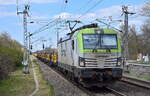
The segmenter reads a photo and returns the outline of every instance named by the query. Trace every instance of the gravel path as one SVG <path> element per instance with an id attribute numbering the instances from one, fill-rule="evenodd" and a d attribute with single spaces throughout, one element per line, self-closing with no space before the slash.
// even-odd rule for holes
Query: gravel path
<path id="1" fill-rule="evenodd" d="M 39 64 L 42 71 L 45 79 L 48 80 L 49 83 L 53 85 L 55 93 L 55 96 L 90 96 L 88 95 L 72 84 L 61 76 L 54 71 L 48 66 L 39 61 Z"/>
<path id="2" fill-rule="evenodd" d="M 33 59 L 34 57 L 32 55 L 31 59 L 32 63 L 30 64 L 32 64 L 32 68 L 34 77 L 35 85 L 35 89 L 32 94 L 28 95 L 30 96 L 34 96 L 37 92 L 39 89 L 39 83 L 37 77 L 35 68 L 35 64 L 33 63 Z"/>

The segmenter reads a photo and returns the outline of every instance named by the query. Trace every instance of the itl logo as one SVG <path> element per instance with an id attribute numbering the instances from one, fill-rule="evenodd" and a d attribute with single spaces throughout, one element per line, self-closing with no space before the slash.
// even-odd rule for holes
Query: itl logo
<path id="1" fill-rule="evenodd" d="M 95 55 L 96 58 L 104 58 L 110 56 L 111 54 L 106 53 L 103 53 Z"/>

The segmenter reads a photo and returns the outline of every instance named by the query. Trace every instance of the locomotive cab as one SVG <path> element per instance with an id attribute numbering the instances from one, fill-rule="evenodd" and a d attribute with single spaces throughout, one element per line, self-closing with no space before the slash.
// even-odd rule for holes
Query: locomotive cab
<path id="1" fill-rule="evenodd" d="M 78 33 L 77 40 L 72 43 L 72 49 L 77 52 L 74 52 L 74 57 L 78 55 L 78 60 L 75 60 L 76 63 L 78 67 L 76 71 L 76 72 L 80 73 L 80 78 L 92 78 L 99 79 L 98 81 L 106 81 L 110 79 L 120 79 L 122 76 L 122 69 L 121 62 L 122 64 L 121 55 L 121 49 L 119 37 L 115 31 L 108 29 L 94 29 L 95 32 L 90 32 L 85 29 L 84 31 Z M 100 79 L 99 77 L 104 77 Z M 80 71 L 77 70 L 79 69 Z M 76 44 L 78 45 L 75 45 Z M 76 47 L 77 46 L 79 47 Z M 78 49 L 75 49 L 76 48 Z"/>

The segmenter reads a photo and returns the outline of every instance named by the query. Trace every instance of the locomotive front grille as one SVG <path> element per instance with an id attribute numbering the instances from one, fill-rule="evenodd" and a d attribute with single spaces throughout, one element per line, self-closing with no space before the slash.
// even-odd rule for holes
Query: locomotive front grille
<path id="1" fill-rule="evenodd" d="M 96 59 L 89 58 L 85 58 L 85 63 L 86 67 L 97 67 L 98 66 L 97 61 Z"/>
<path id="2" fill-rule="evenodd" d="M 108 58 L 104 60 L 106 61 L 105 62 L 104 67 L 113 67 L 117 65 L 117 58 Z"/>
<path id="3" fill-rule="evenodd" d="M 83 59 L 85 60 L 84 61 L 85 67 L 96 67 L 100 68 L 109 67 L 116 67 L 117 65 L 117 61 L 118 63 L 117 59 L 118 61 L 117 56 L 113 56 L 109 54 L 87 54 L 83 57 L 87 57 Z"/>

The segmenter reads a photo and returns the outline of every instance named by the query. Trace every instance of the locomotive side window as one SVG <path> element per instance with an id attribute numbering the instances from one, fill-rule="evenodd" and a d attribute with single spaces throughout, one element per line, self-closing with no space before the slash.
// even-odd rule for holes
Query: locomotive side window
<path id="1" fill-rule="evenodd" d="M 76 51 L 76 54 L 78 49 L 77 50 L 78 45 L 77 47 L 78 43 L 77 45 L 77 39 L 75 39 L 75 43 L 76 41 L 75 45 L 76 49 L 75 47 Z"/>
<path id="2" fill-rule="evenodd" d="M 74 40 L 72 40 L 72 48 L 74 51 Z"/>

